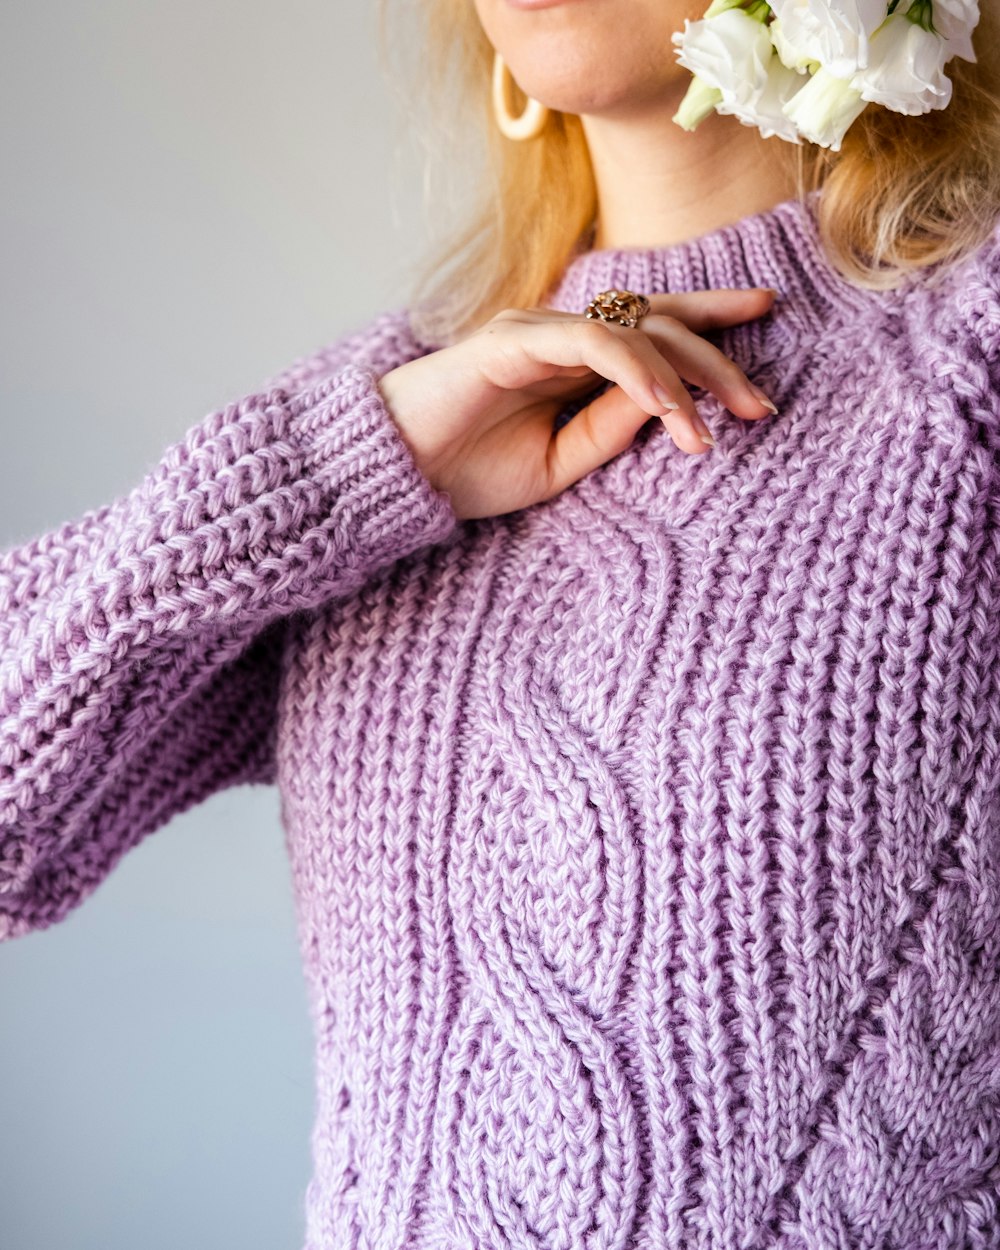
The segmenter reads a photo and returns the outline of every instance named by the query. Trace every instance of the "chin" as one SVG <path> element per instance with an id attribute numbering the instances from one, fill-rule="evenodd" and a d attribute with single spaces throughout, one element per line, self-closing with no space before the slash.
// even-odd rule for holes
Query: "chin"
<path id="1" fill-rule="evenodd" d="M 662 98 L 666 103 L 683 94 L 690 81 L 690 73 L 677 63 L 671 35 L 684 25 L 684 17 L 707 6 L 707 0 L 582 0 L 529 10 L 513 9 L 506 0 L 475 0 L 478 16 L 489 42 L 500 52 L 520 89 L 550 108 L 573 115 L 627 113 L 634 108 Z"/>
<path id="2" fill-rule="evenodd" d="M 676 97 L 678 103 L 690 82 L 691 74 L 673 61 L 672 52 L 667 49 L 661 59 L 650 57 L 648 52 L 630 65 L 622 59 L 597 57 L 588 49 L 573 51 L 565 49 L 557 56 L 543 50 L 537 51 L 521 47 L 508 55 L 501 50 L 515 80 L 523 91 L 552 109 L 576 115 L 625 113 L 635 108 L 657 101 L 667 104 Z"/>

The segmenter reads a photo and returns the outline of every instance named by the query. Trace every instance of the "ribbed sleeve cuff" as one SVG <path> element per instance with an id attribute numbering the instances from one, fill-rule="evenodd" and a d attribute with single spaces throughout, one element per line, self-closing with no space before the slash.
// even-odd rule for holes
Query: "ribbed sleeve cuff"
<path id="1" fill-rule="evenodd" d="M 420 468 L 378 389 L 376 372 L 367 367 L 348 363 L 323 383 L 290 399 L 291 428 L 303 457 L 303 474 L 325 492 L 339 547 L 359 575 L 447 537 L 459 523 L 448 494 L 433 487 Z"/>

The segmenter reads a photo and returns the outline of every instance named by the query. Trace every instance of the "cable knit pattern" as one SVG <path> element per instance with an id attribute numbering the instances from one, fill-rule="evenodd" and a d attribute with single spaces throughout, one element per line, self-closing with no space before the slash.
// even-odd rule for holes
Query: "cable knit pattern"
<path id="1" fill-rule="evenodd" d="M 698 457 L 680 452 L 653 418 L 624 452 L 552 500 L 501 517 L 462 522 L 419 472 L 376 386 L 384 371 L 433 348 L 415 339 L 402 308 L 295 364 L 256 393 L 194 426 L 130 496 L 0 557 L 0 922 L 7 937 L 54 923 L 95 888 L 126 849 L 190 804 L 239 781 L 279 785 L 317 1053 L 314 1170 L 306 1196 L 306 1250 L 993 1250 L 1000 1242 L 1000 235 L 936 282 L 924 274 L 892 293 L 853 289 L 825 261 L 811 195 L 668 248 L 578 252 L 548 298 L 572 312 L 609 285 L 657 292 L 769 284 L 782 293 L 771 315 L 708 335 L 776 400 L 779 415 L 748 423 L 692 387 L 718 446 Z"/>

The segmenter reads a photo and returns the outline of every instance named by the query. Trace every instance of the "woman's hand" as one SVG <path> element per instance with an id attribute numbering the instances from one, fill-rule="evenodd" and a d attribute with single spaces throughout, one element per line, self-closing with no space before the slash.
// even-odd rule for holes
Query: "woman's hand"
<path id="1" fill-rule="evenodd" d="M 649 295 L 651 310 L 634 329 L 545 308 L 503 310 L 462 340 L 393 369 L 378 380 L 380 392 L 421 470 L 435 488 L 448 493 L 459 520 L 498 515 L 549 499 L 624 450 L 651 415 L 659 416 L 679 448 L 692 453 L 709 450 L 697 430 L 704 427 L 682 378 L 715 394 L 738 416 L 757 420 L 768 412 L 739 367 L 698 333 L 767 314 L 775 297 L 766 287 Z M 565 405 L 607 381 L 614 383 L 555 432 L 554 418 Z"/>

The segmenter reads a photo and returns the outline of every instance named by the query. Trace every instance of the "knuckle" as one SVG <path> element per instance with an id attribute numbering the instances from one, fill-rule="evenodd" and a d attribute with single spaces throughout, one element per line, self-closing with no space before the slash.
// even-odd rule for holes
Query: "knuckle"
<path id="1" fill-rule="evenodd" d="M 651 322 L 661 331 L 673 332 L 679 330 L 687 330 L 688 328 L 682 320 L 671 314 L 665 313 L 647 314 L 639 323 L 640 328 Z"/>
<path id="2" fill-rule="evenodd" d="M 679 330 L 687 330 L 687 326 L 681 320 L 679 316 L 675 316 L 665 311 L 660 317 L 665 330 L 670 330 L 671 334 Z"/>
<path id="3" fill-rule="evenodd" d="M 595 319 L 586 319 L 584 320 L 565 323 L 569 332 L 574 333 L 587 342 L 597 345 L 605 345 L 614 334 L 612 327 L 608 323 Z"/>

